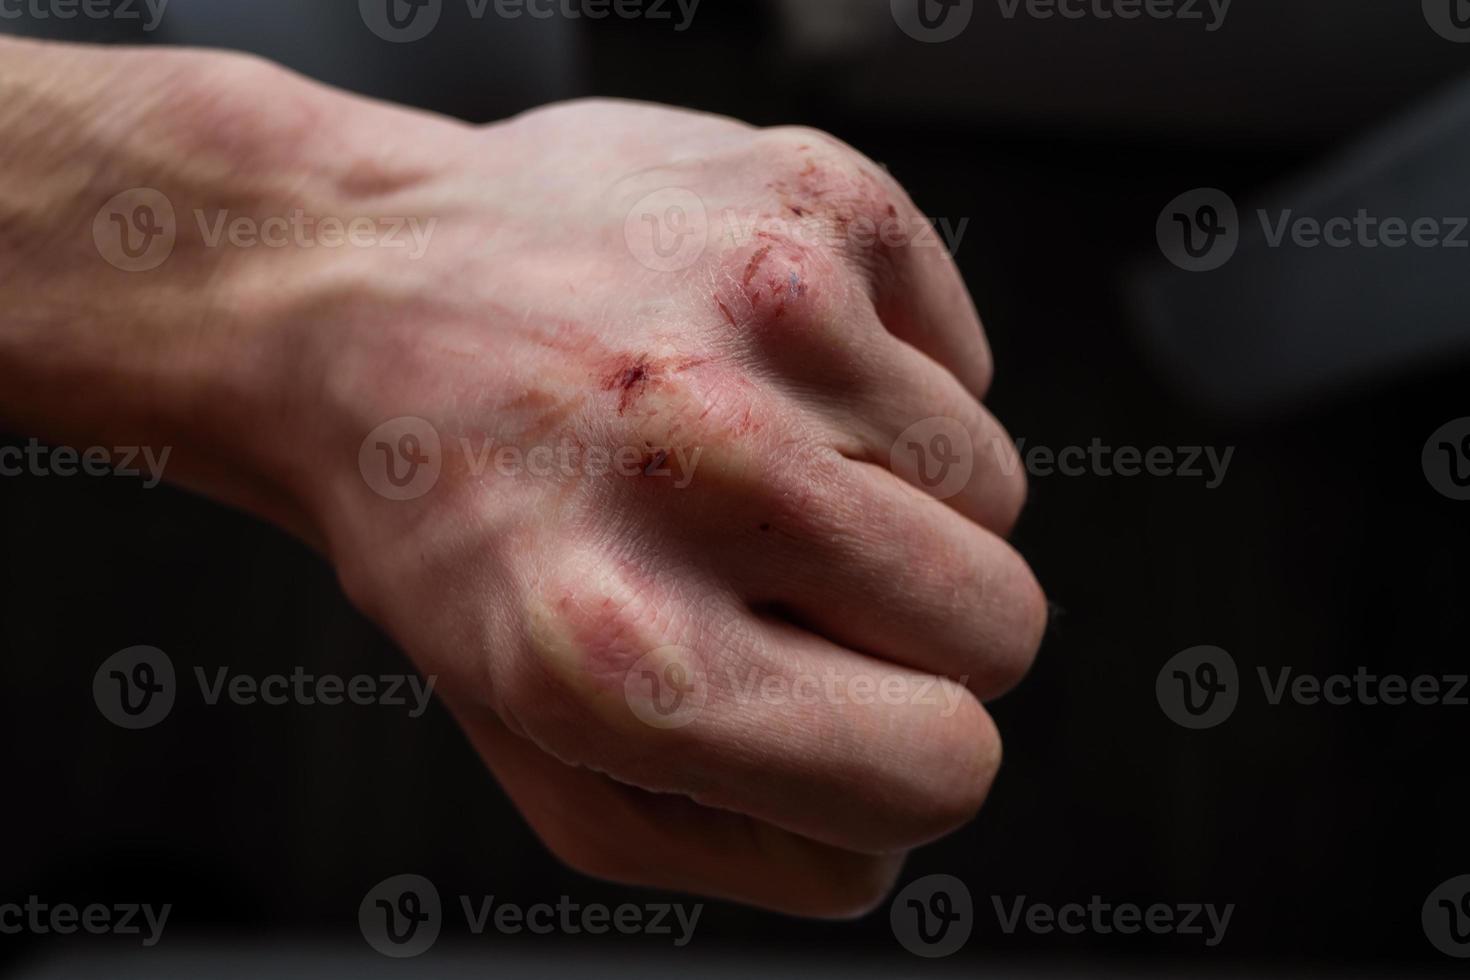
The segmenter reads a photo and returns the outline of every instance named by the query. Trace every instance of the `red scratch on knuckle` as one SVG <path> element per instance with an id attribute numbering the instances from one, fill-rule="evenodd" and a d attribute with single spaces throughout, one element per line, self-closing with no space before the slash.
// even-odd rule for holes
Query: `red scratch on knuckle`
<path id="1" fill-rule="evenodd" d="M 756 234 L 761 243 L 745 260 L 736 252 L 729 261 L 732 272 L 738 268 L 738 275 L 729 275 L 724 286 L 716 290 L 712 300 L 725 321 L 734 327 L 757 328 L 783 320 L 794 307 L 806 300 L 811 292 L 811 277 L 815 261 L 809 249 L 793 239 L 762 231 Z"/>

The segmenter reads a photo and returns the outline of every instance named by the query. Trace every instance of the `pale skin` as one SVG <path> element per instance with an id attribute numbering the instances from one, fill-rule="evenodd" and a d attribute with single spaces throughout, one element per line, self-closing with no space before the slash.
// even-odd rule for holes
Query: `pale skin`
<path id="1" fill-rule="evenodd" d="M 923 218 L 885 170 L 835 139 L 809 129 L 757 129 L 733 120 L 643 104 L 566 103 L 483 128 L 347 96 L 248 57 L 207 52 L 79 48 L 0 39 L 0 419 L 8 430 L 78 445 L 172 446 L 167 478 L 290 529 L 332 562 L 349 597 L 408 652 L 549 850 L 589 874 L 828 918 L 862 914 L 887 895 L 907 851 L 966 824 L 986 797 L 1000 764 L 1000 739 L 982 703 L 1010 689 L 1030 666 L 1045 626 L 1045 600 L 1029 568 L 1005 540 L 1025 500 L 1024 474 L 990 449 L 1006 436 L 981 403 L 993 369 L 976 311 L 947 251 L 922 240 L 874 240 L 851 229 Z M 203 238 L 194 211 L 264 220 L 300 209 L 313 216 L 434 219 L 424 254 L 384 247 L 251 247 Z M 156 188 L 177 211 L 177 245 L 159 268 L 128 273 L 99 256 L 93 219 L 116 193 Z M 443 439 L 442 475 L 422 497 L 390 500 L 365 480 L 358 452 L 376 427 L 403 416 L 427 420 Z M 684 188 L 708 205 L 708 245 L 688 268 L 660 271 L 641 261 L 625 233 L 630 209 L 650 190 Z M 916 421 L 956 419 L 974 444 L 974 473 L 959 493 L 939 501 L 889 464 L 896 439 Z M 481 463 L 460 448 L 567 446 L 634 450 L 633 471 L 574 466 L 536 474 Z M 702 708 L 679 728 L 647 723 L 638 703 L 640 676 L 698 690 Z M 700 455 L 688 482 L 649 475 L 672 449 Z M 727 235 L 727 213 L 760 233 Z"/>

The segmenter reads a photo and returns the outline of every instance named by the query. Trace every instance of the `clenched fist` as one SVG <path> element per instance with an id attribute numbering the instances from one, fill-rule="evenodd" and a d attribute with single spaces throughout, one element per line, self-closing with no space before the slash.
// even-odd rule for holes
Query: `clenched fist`
<path id="1" fill-rule="evenodd" d="M 487 763 L 550 848 L 574 867 L 619 880 L 721 896 L 806 915 L 849 915 L 871 908 L 891 885 L 905 851 L 963 825 L 986 797 L 1001 758 L 1000 738 L 981 704 L 1018 682 L 1033 658 L 1046 620 L 1044 599 L 1027 566 L 1004 541 L 1026 494 L 1003 431 L 981 404 L 992 368 L 977 316 L 952 262 L 908 197 L 883 169 L 831 137 L 804 129 L 760 130 L 722 118 L 614 101 L 563 104 L 482 129 L 347 97 L 250 60 L 194 53 L 151 57 L 15 45 L 2 72 L 10 98 L 77 115 L 71 138 L 98 158 L 86 173 L 20 157 L 50 194 L 46 262 L 3 285 L 9 316 L 0 349 L 7 417 L 60 437 L 121 432 L 175 446 L 172 476 L 290 527 L 330 556 L 349 594 L 427 672 Z M 139 184 L 170 202 L 174 236 L 165 262 L 144 272 L 101 261 L 91 232 L 98 206 Z M 99 118 L 24 73 L 46 57 L 147 92 L 125 113 Z M 306 232 L 253 248 L 232 222 L 301 214 Z M 57 403 L 53 386 L 100 375 L 113 381 L 94 403 Z M 386 247 L 383 228 L 420 229 L 422 248 Z M 350 231 L 337 246 L 320 240 L 326 217 Z"/>

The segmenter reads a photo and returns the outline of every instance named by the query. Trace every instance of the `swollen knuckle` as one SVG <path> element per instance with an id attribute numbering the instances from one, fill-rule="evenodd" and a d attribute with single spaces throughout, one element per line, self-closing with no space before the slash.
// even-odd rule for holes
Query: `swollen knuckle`
<path id="1" fill-rule="evenodd" d="M 621 747 L 646 729 L 631 710 L 627 690 L 628 679 L 642 659 L 665 647 L 670 611 L 667 604 L 655 600 L 650 590 L 596 561 L 579 561 L 574 555 L 562 574 L 532 590 L 525 617 L 525 638 L 515 655 L 499 658 L 494 674 L 495 706 L 507 723 L 552 755 L 570 764 L 622 765 Z"/>
<path id="2" fill-rule="evenodd" d="M 794 233 L 794 229 L 756 223 L 752 233 L 723 253 L 715 301 L 722 319 L 733 329 L 758 335 L 779 336 L 783 328 L 798 329 L 810 326 L 815 312 L 821 309 L 838 284 L 836 267 L 822 243 Z"/>

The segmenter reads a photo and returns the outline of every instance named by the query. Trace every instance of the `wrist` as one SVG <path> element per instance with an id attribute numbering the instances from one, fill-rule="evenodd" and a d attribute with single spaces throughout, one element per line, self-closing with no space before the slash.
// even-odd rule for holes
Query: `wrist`
<path id="1" fill-rule="evenodd" d="M 0 108 L 0 168 L 27 199 L 0 199 L 0 265 L 14 272 L 0 278 L 0 417 L 14 429 L 55 440 L 100 440 L 173 449 L 168 478 L 271 519 L 320 546 L 323 536 L 315 515 L 313 485 L 331 448 L 329 406 L 318 404 L 330 366 L 334 302 L 364 267 L 347 249 L 302 238 L 302 221 L 332 218 L 344 223 L 371 210 L 375 198 L 414 181 L 414 168 L 383 157 L 380 137 L 397 125 L 427 125 L 427 117 L 391 111 L 339 94 L 252 58 L 195 51 L 154 52 L 4 42 L 0 87 L 10 108 Z"/>

